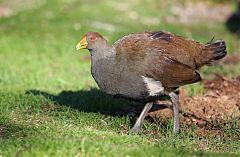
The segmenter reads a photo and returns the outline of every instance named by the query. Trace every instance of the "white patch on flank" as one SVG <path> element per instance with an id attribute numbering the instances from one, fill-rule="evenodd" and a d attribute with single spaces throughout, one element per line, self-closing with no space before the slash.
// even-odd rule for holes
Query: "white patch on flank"
<path id="1" fill-rule="evenodd" d="M 154 79 L 143 76 L 142 76 L 144 83 L 145 83 L 148 90 L 150 96 L 155 96 L 164 91 L 164 87 L 163 87 L 161 82 L 159 81 L 155 81 Z"/>

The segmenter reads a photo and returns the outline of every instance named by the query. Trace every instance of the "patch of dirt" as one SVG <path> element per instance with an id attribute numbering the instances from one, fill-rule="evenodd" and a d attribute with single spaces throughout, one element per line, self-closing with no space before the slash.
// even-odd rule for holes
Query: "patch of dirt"
<path id="1" fill-rule="evenodd" d="M 236 77 L 235 79 L 231 80 L 225 77 L 218 74 L 215 74 L 215 79 L 213 80 L 208 80 L 204 81 L 204 85 L 207 90 L 210 91 L 215 92 L 219 95 L 226 95 L 230 96 L 235 97 L 237 96 L 239 99 L 237 99 L 238 101 L 238 106 L 240 107 L 239 105 L 240 99 L 239 94 L 240 94 L 240 76 Z"/>
<path id="2" fill-rule="evenodd" d="M 204 136 L 207 137 L 205 136 L 213 137 L 220 136 L 224 136 L 224 131 L 223 130 L 215 129 L 210 130 L 212 129 L 210 129 L 201 128 L 197 129 L 195 133 L 196 133 L 196 135 L 200 136 Z"/>
<path id="3" fill-rule="evenodd" d="M 240 55 L 238 54 L 232 54 L 234 55 L 229 55 L 224 58 L 224 59 L 220 62 L 224 64 L 233 65 L 240 64 Z"/>
<path id="4" fill-rule="evenodd" d="M 197 129 L 196 134 L 205 136 L 210 134 L 215 136 L 215 134 L 220 135 L 224 132 L 220 128 L 219 130 L 218 125 L 230 123 L 235 120 L 240 120 L 240 76 L 236 77 L 237 78 L 231 80 L 224 77 L 220 75 L 216 74 L 215 79 L 211 80 L 204 80 L 204 87 L 206 91 L 204 95 L 197 95 L 192 97 L 188 96 L 184 89 L 180 89 L 180 110 L 181 114 L 180 118 L 180 122 L 190 126 L 196 126 L 200 129 Z M 160 101 L 159 103 L 169 107 L 162 109 L 150 112 L 149 115 L 154 118 L 158 117 L 162 120 L 167 119 L 171 119 L 172 115 L 171 102 L 164 102 Z M 239 126 L 240 129 L 240 123 Z"/>

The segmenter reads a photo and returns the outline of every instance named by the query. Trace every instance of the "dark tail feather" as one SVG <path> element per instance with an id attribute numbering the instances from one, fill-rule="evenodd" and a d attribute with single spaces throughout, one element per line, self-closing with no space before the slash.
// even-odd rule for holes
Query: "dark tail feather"
<path id="1" fill-rule="evenodd" d="M 226 56 L 227 52 L 226 49 L 226 45 L 225 41 L 221 40 L 215 40 L 217 41 L 212 41 L 206 44 L 203 50 L 205 51 L 205 52 L 209 58 L 208 57 L 209 62 L 214 61 L 212 60 L 217 60 L 221 59 Z"/>

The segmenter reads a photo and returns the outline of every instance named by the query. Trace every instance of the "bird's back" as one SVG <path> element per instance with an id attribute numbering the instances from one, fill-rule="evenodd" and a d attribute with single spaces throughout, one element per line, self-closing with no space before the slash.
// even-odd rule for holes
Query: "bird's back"
<path id="1" fill-rule="evenodd" d="M 137 78 L 146 83 L 146 79 L 156 85 L 156 81 L 160 83 L 165 89 L 174 89 L 180 86 L 197 82 L 201 80 L 200 76 L 196 70 L 200 67 L 212 61 L 224 57 L 226 53 L 226 49 L 225 42 L 221 40 L 213 42 L 206 44 L 202 44 L 193 40 L 189 40 L 171 33 L 165 32 L 159 31 L 161 32 L 148 32 L 132 34 L 123 37 L 113 44 L 115 48 L 116 52 L 116 61 L 119 65 L 123 66 L 126 72 L 122 77 L 127 77 L 131 75 L 140 76 Z M 124 83 L 128 83 L 125 79 Z"/>
<path id="2" fill-rule="evenodd" d="M 160 55 L 165 55 L 175 60 L 194 68 L 196 67 L 196 62 L 193 60 L 198 57 L 201 52 L 202 48 L 204 45 L 198 42 L 192 40 L 188 40 L 180 36 L 171 33 L 165 32 L 159 31 L 161 32 L 148 32 L 132 34 L 125 36 L 114 43 L 114 47 L 116 48 L 116 53 L 117 51 L 116 57 L 119 59 L 124 58 L 128 60 L 129 62 L 142 61 L 144 60 L 146 56 L 152 55 L 156 56 L 157 55 L 162 56 Z"/>

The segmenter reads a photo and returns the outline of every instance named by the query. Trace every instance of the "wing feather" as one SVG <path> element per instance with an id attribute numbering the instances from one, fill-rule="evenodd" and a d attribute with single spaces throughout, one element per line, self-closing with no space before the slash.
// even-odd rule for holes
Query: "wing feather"
<path id="1" fill-rule="evenodd" d="M 126 66 L 131 72 L 154 79 L 154 80 L 159 81 L 166 87 L 178 87 L 182 85 L 193 83 L 201 80 L 200 74 L 196 71 L 195 54 L 200 52 L 201 44 L 197 42 L 190 40 L 184 39 L 183 37 L 179 36 L 166 32 L 144 32 L 146 33 L 131 34 L 120 39 L 113 45 L 116 50 L 116 58 L 119 63 Z"/>

